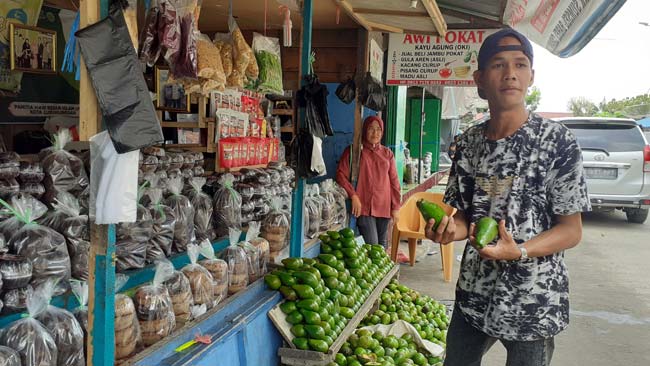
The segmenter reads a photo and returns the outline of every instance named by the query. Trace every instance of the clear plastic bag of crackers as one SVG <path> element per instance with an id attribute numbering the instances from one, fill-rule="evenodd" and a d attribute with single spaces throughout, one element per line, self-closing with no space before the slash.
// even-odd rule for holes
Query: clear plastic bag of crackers
<path id="1" fill-rule="evenodd" d="M 208 310 L 214 306 L 214 298 L 213 277 L 207 269 L 197 263 L 199 255 L 199 247 L 194 244 L 189 244 L 187 249 L 187 253 L 191 263 L 183 267 L 182 271 L 188 279 L 191 287 L 195 306 L 196 305 L 205 305 Z"/>
<path id="2" fill-rule="evenodd" d="M 115 297 L 115 315 L 114 319 L 115 337 L 115 360 L 116 364 L 120 364 L 124 362 L 141 350 L 143 346 L 140 325 L 133 300 L 123 293 L 117 293 Z M 123 274 L 116 274 L 115 287 L 116 292 L 120 291 L 128 281 L 129 277 Z"/>
<path id="3" fill-rule="evenodd" d="M 248 260 L 246 251 L 242 247 L 238 246 L 241 231 L 237 229 L 231 228 L 229 230 L 229 236 L 230 246 L 223 251 L 224 259 L 228 263 L 229 275 L 228 295 L 232 295 L 245 289 L 249 283 L 248 268 Z"/>
<path id="4" fill-rule="evenodd" d="M 200 244 L 199 248 L 200 250 L 200 254 L 206 258 L 198 262 L 201 265 L 209 271 L 213 279 L 213 291 L 215 299 L 215 305 L 219 304 L 221 301 L 225 300 L 228 295 L 229 279 L 229 270 L 228 263 L 224 260 L 220 259 L 215 256 L 214 249 L 211 243 L 207 240 L 203 240 Z"/>
<path id="5" fill-rule="evenodd" d="M 174 272 L 174 268 L 167 265 L 163 262 L 158 262 L 152 283 L 141 286 L 137 289 L 134 298 L 134 303 L 136 310 L 136 314 L 139 321 L 143 342 L 145 346 L 149 346 L 167 337 L 174 329 L 176 324 L 172 301 L 167 288 L 162 284 L 173 276 Z"/>

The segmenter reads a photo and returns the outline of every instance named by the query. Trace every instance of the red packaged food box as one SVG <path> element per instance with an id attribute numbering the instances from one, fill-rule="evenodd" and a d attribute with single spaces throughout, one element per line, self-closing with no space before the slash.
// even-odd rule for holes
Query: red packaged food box
<path id="1" fill-rule="evenodd" d="M 270 155 L 270 161 L 278 161 L 279 157 L 279 140 L 277 139 L 268 139 L 271 140 L 271 145 L 272 149 Z"/>
<path id="2" fill-rule="evenodd" d="M 239 138 L 240 156 L 240 165 L 238 166 L 246 166 L 250 165 L 250 161 L 248 144 L 250 139 L 248 138 Z"/>
<path id="3" fill-rule="evenodd" d="M 247 142 L 247 143 L 248 156 L 247 165 L 256 165 L 255 160 L 256 162 L 256 147 L 254 141 L 256 139 L 250 138 L 249 138 Z"/>
<path id="4" fill-rule="evenodd" d="M 255 160 L 255 165 L 259 165 L 264 163 L 263 155 L 264 147 L 264 139 L 258 138 L 254 143 L 256 151 Z"/>
<path id="5" fill-rule="evenodd" d="M 223 168 L 231 168 L 235 167 L 235 143 L 232 138 L 226 138 L 219 141 L 219 166 Z"/>

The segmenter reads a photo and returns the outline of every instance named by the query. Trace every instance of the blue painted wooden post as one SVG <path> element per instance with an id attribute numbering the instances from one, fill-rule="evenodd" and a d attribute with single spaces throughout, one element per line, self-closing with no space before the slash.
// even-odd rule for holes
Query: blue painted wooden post
<path id="1" fill-rule="evenodd" d="M 290 253 L 290 257 L 302 257 L 304 249 L 304 241 L 303 208 L 305 179 L 297 178 L 296 187 L 292 201 L 292 215 L 291 230 Z M 313 0 L 305 0 L 303 4 L 303 12 L 302 16 L 303 20 L 302 31 L 301 60 L 302 77 L 310 73 L 310 54 L 311 56 L 312 30 Z M 304 125 L 305 114 L 300 112 L 300 121 L 298 128 Z M 304 80 L 302 80 L 300 85 L 304 85 Z"/>
<path id="2" fill-rule="evenodd" d="M 90 336 L 93 352 L 88 354 L 92 357 L 92 366 L 109 366 L 114 364 L 115 346 L 114 334 L 115 298 L 115 253 L 116 231 L 115 225 L 94 225 L 95 233 L 91 238 L 91 245 L 97 246 L 90 251 L 94 256 L 94 265 L 89 268 L 94 271 L 89 275 L 92 284 L 89 308 L 89 320 Z"/>

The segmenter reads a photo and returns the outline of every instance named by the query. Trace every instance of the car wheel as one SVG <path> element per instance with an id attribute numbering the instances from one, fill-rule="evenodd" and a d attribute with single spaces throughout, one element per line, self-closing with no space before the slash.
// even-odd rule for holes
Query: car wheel
<path id="1" fill-rule="evenodd" d="M 625 210 L 628 222 L 641 224 L 645 222 L 648 216 L 649 210 L 647 209 L 629 209 Z"/>

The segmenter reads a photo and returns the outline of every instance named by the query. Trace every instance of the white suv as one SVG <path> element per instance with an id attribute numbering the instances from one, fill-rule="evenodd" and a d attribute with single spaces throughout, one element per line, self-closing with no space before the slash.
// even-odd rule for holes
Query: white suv
<path id="1" fill-rule="evenodd" d="M 556 118 L 555 120 L 562 123 L 570 129 L 575 135 L 582 151 L 589 196 L 594 209 L 620 209 L 624 211 L 629 222 L 636 223 L 643 223 L 647 218 L 650 205 L 650 147 L 639 125 L 632 119 L 590 117 Z"/>

